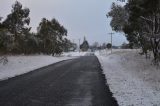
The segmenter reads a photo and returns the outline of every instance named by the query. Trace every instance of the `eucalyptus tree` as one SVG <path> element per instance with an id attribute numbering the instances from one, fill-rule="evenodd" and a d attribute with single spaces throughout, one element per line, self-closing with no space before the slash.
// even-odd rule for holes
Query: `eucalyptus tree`
<path id="1" fill-rule="evenodd" d="M 12 5 L 12 9 L 11 12 L 4 21 L 3 24 L 11 34 L 14 40 L 12 51 L 18 53 L 22 52 L 22 48 L 23 48 L 21 45 L 23 42 L 25 36 L 24 32 L 29 32 L 31 28 L 28 27 L 29 23 L 30 23 L 30 19 L 29 16 L 30 10 L 27 8 L 23 8 L 21 3 L 17 1 L 16 0 L 15 4 Z"/>
<path id="2" fill-rule="evenodd" d="M 111 25 L 112 29 L 118 32 L 124 32 L 127 38 L 131 44 L 138 44 L 142 47 L 143 53 L 147 54 L 148 50 L 152 50 L 154 55 L 154 62 L 157 63 L 160 61 L 160 1 L 158 0 L 150 1 L 152 0 L 128 0 L 128 1 L 124 7 L 113 4 L 111 10 L 107 15 L 107 16 L 112 17 Z"/>
<path id="3" fill-rule="evenodd" d="M 48 54 L 53 54 L 51 55 L 60 54 L 63 50 L 63 46 L 62 48 L 63 44 L 64 36 L 67 36 L 67 30 L 61 25 L 60 24 L 56 19 L 52 19 L 51 21 L 46 19 L 47 18 L 43 18 L 38 27 L 37 35 L 40 41 L 40 44 L 41 52 Z"/>
<path id="4" fill-rule="evenodd" d="M 112 19 L 110 23 L 110 24 L 112 28 L 112 30 L 116 31 L 117 32 L 123 32 L 123 29 L 128 20 L 128 12 L 124 9 L 126 8 L 120 5 L 118 5 L 114 3 L 112 3 L 111 10 L 112 11 L 108 12 L 106 16 L 109 17 L 113 18 Z"/>
<path id="5" fill-rule="evenodd" d="M 128 4 L 129 16 L 129 23 L 131 23 L 130 26 L 132 25 L 133 31 L 139 32 L 140 40 L 143 44 L 144 45 L 146 50 L 151 49 L 153 51 L 154 57 L 154 62 L 157 63 L 160 61 L 160 52 L 159 54 L 160 46 L 160 1 L 158 0 L 150 1 L 152 0 L 129 0 Z M 133 27 L 134 25 L 134 29 Z"/>

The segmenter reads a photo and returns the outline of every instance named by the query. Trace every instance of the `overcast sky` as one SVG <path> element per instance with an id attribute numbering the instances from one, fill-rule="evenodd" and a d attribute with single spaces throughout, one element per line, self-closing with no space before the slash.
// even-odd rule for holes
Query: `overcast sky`
<path id="1" fill-rule="evenodd" d="M 30 10 L 30 15 L 31 21 L 30 26 L 32 27 L 32 31 L 36 32 L 36 29 L 39 23 L 43 17 L 47 18 L 48 19 L 56 18 L 68 31 L 68 38 L 73 41 L 74 39 L 74 42 L 78 42 L 79 37 L 82 41 L 84 37 L 84 35 L 89 42 L 91 44 L 96 41 L 100 43 L 109 43 L 110 41 L 110 35 L 108 34 L 112 31 L 109 22 L 110 24 L 110 19 L 107 19 L 106 14 L 110 9 L 111 7 L 112 2 L 121 3 L 114 0 L 19 0 L 17 1 L 21 2 L 24 7 L 28 7 Z M 11 5 L 14 4 L 15 0 L 0 0 L 0 16 L 4 17 L 4 20 L 11 11 Z M 122 35 L 124 34 L 115 33 L 113 37 L 113 45 L 120 45 L 124 42 L 126 42 L 126 38 Z"/>

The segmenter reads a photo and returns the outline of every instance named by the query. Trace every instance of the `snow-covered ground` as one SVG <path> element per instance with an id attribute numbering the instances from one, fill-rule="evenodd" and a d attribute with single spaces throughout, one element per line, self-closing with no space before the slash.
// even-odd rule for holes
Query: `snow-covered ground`
<path id="1" fill-rule="evenodd" d="M 85 54 L 89 52 L 65 52 L 61 55 L 64 56 L 71 57 L 82 56 L 87 55 Z"/>
<path id="2" fill-rule="evenodd" d="M 1 62 L 0 65 L 0 80 L 3 80 L 13 77 L 26 73 L 27 73 L 34 70 L 51 64 L 65 60 L 74 58 L 79 56 L 83 56 L 86 54 L 83 52 L 70 52 L 68 53 L 63 53 L 63 55 L 58 57 L 55 57 L 46 55 L 42 55 L 26 56 L 21 55 L 17 56 L 7 56 L 9 62 L 8 63 L 4 65 Z"/>
<path id="3" fill-rule="evenodd" d="M 97 52 L 95 53 L 100 61 L 101 64 L 108 83 L 112 92 L 114 97 L 117 99 L 119 105 L 122 106 L 160 106 L 160 69 L 153 65 L 151 65 L 151 60 L 146 60 L 145 57 L 138 54 L 138 50 L 113 50 L 112 54 L 111 55 L 109 51 L 102 50 L 104 51 Z"/>

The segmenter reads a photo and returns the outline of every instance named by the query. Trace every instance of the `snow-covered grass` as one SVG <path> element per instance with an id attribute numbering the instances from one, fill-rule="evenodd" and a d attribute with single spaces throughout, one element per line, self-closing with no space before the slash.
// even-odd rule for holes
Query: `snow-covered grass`
<path id="1" fill-rule="evenodd" d="M 100 61 L 101 64 L 108 83 L 113 94 L 113 95 L 117 100 L 119 105 L 122 106 L 160 106 L 160 69 L 153 65 L 151 65 L 151 60 L 146 60 L 144 56 L 139 55 L 138 52 L 140 50 L 113 50 L 113 54 L 110 54 L 110 51 L 104 51 L 98 52 L 95 53 Z"/>
<path id="2" fill-rule="evenodd" d="M 65 52 L 67 53 L 63 53 L 61 56 L 57 57 L 50 56 L 46 55 L 40 55 L 26 56 L 22 55 L 16 56 L 7 56 L 8 60 L 8 63 L 4 65 L 1 62 L 0 65 L 0 80 L 3 80 L 13 77 L 26 73 L 27 73 L 34 70 L 42 67 L 47 66 L 54 63 L 69 59 L 75 58 L 80 56 L 84 56 L 87 52 Z"/>
<path id="3" fill-rule="evenodd" d="M 73 57 L 82 56 L 87 55 L 85 54 L 89 52 L 65 52 L 61 55 L 64 56 Z"/>
<path id="4" fill-rule="evenodd" d="M 13 77 L 26 73 L 27 73 L 34 70 L 42 67 L 47 66 L 51 64 L 65 60 L 74 58 L 79 56 L 83 56 L 87 53 L 85 52 L 70 52 L 66 53 L 63 53 L 61 56 L 57 57 L 50 56 L 46 55 L 40 55 L 26 56 L 22 55 L 16 56 L 7 56 L 8 60 L 8 63 L 4 65 L 2 64 L 4 63 L 0 63 L 0 80 L 3 80 Z"/>

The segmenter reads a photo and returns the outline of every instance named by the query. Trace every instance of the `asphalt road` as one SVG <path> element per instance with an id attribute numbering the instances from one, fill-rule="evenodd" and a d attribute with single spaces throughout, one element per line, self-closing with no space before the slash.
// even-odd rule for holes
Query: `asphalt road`
<path id="1" fill-rule="evenodd" d="M 0 82 L 0 106 L 117 106 L 117 104 L 116 100 L 112 97 L 112 93 L 109 91 L 109 87 L 105 85 L 105 78 L 103 74 L 102 73 L 98 59 L 94 56 L 85 56 L 76 59 L 64 61 L 42 68 L 26 74 Z"/>

